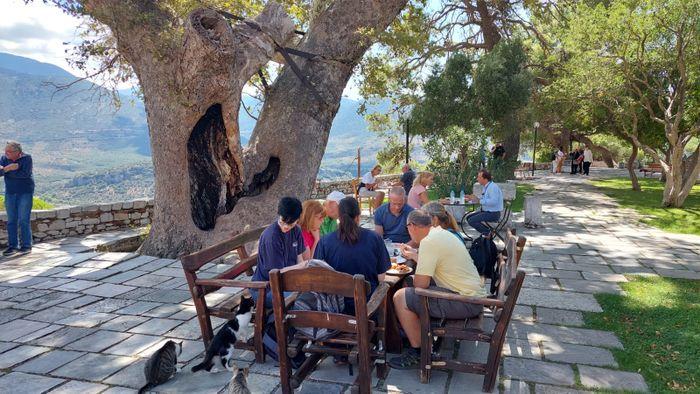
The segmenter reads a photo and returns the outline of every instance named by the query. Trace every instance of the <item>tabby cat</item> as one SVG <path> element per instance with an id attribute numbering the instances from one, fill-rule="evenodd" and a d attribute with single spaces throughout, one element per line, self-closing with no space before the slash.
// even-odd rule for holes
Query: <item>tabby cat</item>
<path id="1" fill-rule="evenodd" d="M 203 369 L 210 371 L 214 364 L 214 358 L 218 357 L 222 366 L 226 369 L 233 372 L 232 365 L 232 358 L 235 350 L 234 346 L 237 339 L 237 334 L 243 338 L 245 338 L 242 332 L 246 330 L 252 317 L 252 309 L 255 304 L 251 297 L 247 297 L 242 298 L 234 319 L 230 320 L 225 324 L 221 328 L 216 334 L 207 349 L 204 360 L 199 364 L 192 367 L 192 372 L 196 372 Z"/>
<path id="2" fill-rule="evenodd" d="M 227 394 L 252 394 L 247 384 L 247 378 L 249 370 L 247 367 L 242 369 L 236 368 L 236 369 L 230 382 L 229 382 Z"/>
<path id="3" fill-rule="evenodd" d="M 139 394 L 144 393 L 154 387 L 167 381 L 178 371 L 177 366 L 177 356 L 181 354 L 182 350 L 182 342 L 176 342 L 169 340 L 147 360 L 144 369 L 144 373 L 147 383 L 139 390 Z"/>

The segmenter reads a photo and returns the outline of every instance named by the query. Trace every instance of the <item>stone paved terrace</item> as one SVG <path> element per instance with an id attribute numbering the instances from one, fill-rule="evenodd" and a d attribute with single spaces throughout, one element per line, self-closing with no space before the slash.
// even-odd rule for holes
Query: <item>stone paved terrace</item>
<path id="1" fill-rule="evenodd" d="M 31 255 L 0 261 L 0 393 L 78 392 L 131 393 L 143 384 L 143 361 L 169 337 L 184 341 L 181 363 L 184 371 L 155 390 L 165 393 L 214 393 L 223 389 L 230 377 L 227 372 L 191 374 L 189 370 L 203 351 L 193 306 L 178 261 L 124 253 L 93 253 L 93 247 L 131 234 L 111 233 L 39 243 Z M 598 292 L 622 292 L 618 282 L 625 282 L 624 274 L 648 274 L 700 280 L 700 237 L 670 234 L 630 222 L 633 214 L 617 206 L 578 177 L 547 175 L 533 181 L 543 196 L 546 226 L 537 230 L 519 229 L 529 240 L 521 266 L 529 272 L 507 338 L 498 391 L 525 393 L 583 392 L 597 389 L 646 390 L 644 379 L 638 374 L 619 370 L 610 350 L 623 346 L 613 333 L 582 329 L 582 312 L 602 310 L 592 294 Z M 386 380 L 373 382 L 376 392 L 435 393 L 480 392 L 481 376 L 435 372 L 430 385 L 420 385 L 416 371 L 391 371 Z M 352 378 L 345 367 L 336 367 L 327 359 L 302 387 L 301 393 L 346 393 Z M 279 392 L 277 366 L 270 361 L 262 365 L 252 364 L 248 382 L 254 393 Z M 464 342 L 457 349 L 463 359 L 485 358 L 487 348 Z M 253 355 L 243 352 L 238 355 L 239 365 L 250 365 Z M 214 265 L 207 269 L 212 275 L 223 267 Z M 611 175 L 611 171 L 595 170 L 594 174 Z"/>

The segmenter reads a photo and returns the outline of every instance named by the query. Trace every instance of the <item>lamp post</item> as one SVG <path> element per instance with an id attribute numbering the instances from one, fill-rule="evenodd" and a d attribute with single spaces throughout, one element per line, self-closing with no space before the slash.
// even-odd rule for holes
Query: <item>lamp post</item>
<path id="1" fill-rule="evenodd" d="M 410 156 L 409 140 L 410 130 L 410 117 L 409 117 L 405 119 L 404 128 L 405 126 L 405 164 L 409 164 Z"/>
<path id="2" fill-rule="evenodd" d="M 538 123 L 540 122 L 535 122 L 534 125 L 534 142 L 533 147 L 532 168 L 532 175 L 534 178 L 535 170 L 535 165 L 536 159 L 535 160 L 536 154 L 537 134 L 538 128 L 540 124 Z"/>

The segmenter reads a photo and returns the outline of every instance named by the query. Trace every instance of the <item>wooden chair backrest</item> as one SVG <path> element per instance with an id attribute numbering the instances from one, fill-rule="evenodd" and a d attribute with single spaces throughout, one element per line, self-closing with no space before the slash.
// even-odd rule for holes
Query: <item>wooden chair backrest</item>
<path id="1" fill-rule="evenodd" d="M 319 267 L 309 267 L 290 271 L 283 273 L 277 269 L 270 271 L 270 286 L 273 293 L 273 305 L 275 309 L 282 308 L 282 314 L 289 326 L 323 328 L 353 333 L 358 333 L 358 325 L 367 320 L 367 295 L 370 290 L 370 286 L 363 275 L 351 275 Z M 283 300 L 283 292 L 297 292 L 301 293 L 310 291 L 338 295 L 354 299 L 356 312 L 355 316 L 327 312 L 313 311 L 286 310 Z"/>
<path id="2" fill-rule="evenodd" d="M 232 238 L 221 242 L 201 250 L 182 257 L 181 262 L 184 269 L 190 272 L 195 272 L 205 264 L 230 252 L 239 249 L 243 249 L 247 243 L 257 241 L 266 227 L 266 226 L 238 233 Z M 248 256 L 240 256 L 243 259 Z"/>
<path id="3" fill-rule="evenodd" d="M 515 236 L 512 235 L 511 232 L 507 232 L 506 243 L 506 247 L 505 249 L 507 256 L 505 257 L 501 255 L 499 264 L 500 280 L 498 291 L 498 298 L 505 301 L 506 294 L 511 284 L 517 273 L 517 242 Z"/>

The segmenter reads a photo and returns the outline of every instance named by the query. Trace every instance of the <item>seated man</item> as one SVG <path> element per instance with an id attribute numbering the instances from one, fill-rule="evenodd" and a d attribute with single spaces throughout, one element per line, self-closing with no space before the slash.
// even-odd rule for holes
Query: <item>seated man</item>
<path id="1" fill-rule="evenodd" d="M 406 225 L 406 221 L 408 214 L 414 209 L 406 204 L 406 195 L 403 187 L 398 186 L 392 188 L 389 192 L 389 202 L 382 205 L 374 211 L 375 232 L 384 238 L 389 239 L 396 243 L 406 243 L 410 241 L 410 237 Z"/>
<path id="2" fill-rule="evenodd" d="M 302 204 L 298 199 L 291 197 L 283 197 L 279 202 L 277 212 L 279 216 L 277 220 L 266 228 L 259 239 L 258 254 L 258 263 L 252 279 L 254 281 L 269 281 L 269 272 L 274 269 L 280 269 L 285 270 L 302 268 L 306 265 L 302 257 L 303 252 L 310 253 L 304 243 L 301 228 L 296 224 L 302 213 Z M 265 303 L 265 307 L 272 307 L 272 292 L 267 288 Z M 257 301 L 257 292 L 251 292 L 253 299 Z"/>
<path id="3" fill-rule="evenodd" d="M 378 182 L 376 178 L 381 172 L 381 165 L 375 165 L 372 170 L 368 172 L 363 175 L 358 186 L 358 195 L 361 197 L 373 197 L 372 207 L 377 208 L 383 202 L 384 198 L 384 192 L 378 191 L 376 190 L 378 186 Z"/>
<path id="4" fill-rule="evenodd" d="M 467 221 L 471 227 L 475 228 L 480 234 L 486 237 L 489 235 L 490 229 L 482 222 L 496 222 L 500 220 L 501 211 L 503 211 L 503 195 L 498 185 L 492 181 L 492 175 L 486 170 L 479 170 L 477 177 L 477 182 L 484 187 L 480 198 L 472 194 L 467 196 L 470 201 L 481 204 L 480 210 L 470 213 L 467 217 Z"/>
<path id="5" fill-rule="evenodd" d="M 337 230 L 338 228 L 338 220 L 339 216 L 338 205 L 341 200 L 345 198 L 345 194 L 339 191 L 333 191 L 328 194 L 324 203 L 325 218 L 324 218 L 320 228 L 320 235 L 323 236 Z"/>
<path id="6" fill-rule="evenodd" d="M 412 287 L 399 289 L 395 294 L 393 300 L 398 319 L 410 343 L 411 347 L 400 356 L 391 359 L 388 364 L 395 369 L 411 369 L 419 367 L 420 357 L 420 348 L 422 339 L 419 314 L 421 310 L 420 297 L 415 294 L 415 287 L 469 296 L 482 297 L 486 295 L 480 284 L 480 277 L 463 243 L 450 232 L 438 226 L 433 227 L 431 215 L 421 209 L 411 211 L 408 217 L 408 227 L 411 238 L 419 247 L 417 264 Z M 438 318 L 459 319 L 478 316 L 484 308 L 480 305 L 463 303 L 455 301 L 430 299 L 428 306 L 430 316 Z"/>

